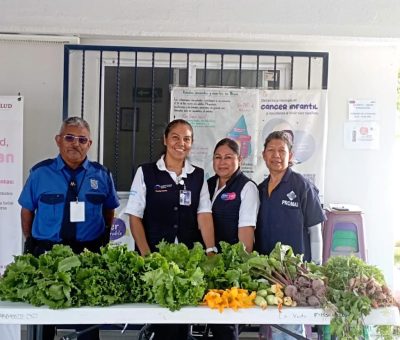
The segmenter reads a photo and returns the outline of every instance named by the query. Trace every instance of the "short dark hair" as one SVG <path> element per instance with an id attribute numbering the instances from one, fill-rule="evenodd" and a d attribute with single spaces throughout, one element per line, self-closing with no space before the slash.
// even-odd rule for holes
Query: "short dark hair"
<path id="1" fill-rule="evenodd" d="M 240 156 L 240 149 L 239 145 L 235 140 L 228 138 L 224 138 L 220 140 L 216 145 L 213 152 L 215 155 L 217 148 L 223 145 L 225 145 L 229 147 L 236 155 Z"/>
<path id="2" fill-rule="evenodd" d="M 266 138 L 264 144 L 264 151 L 270 141 L 276 139 L 284 141 L 285 143 L 288 147 L 289 151 L 291 151 L 293 146 L 292 141 L 292 134 L 290 134 L 287 130 L 284 130 L 280 131 L 274 131 L 269 134 Z"/>
<path id="3" fill-rule="evenodd" d="M 61 134 L 65 127 L 68 126 L 75 126 L 85 128 L 87 129 L 90 134 L 90 127 L 88 122 L 82 118 L 75 116 L 71 116 L 73 117 L 69 117 L 64 120 L 60 128 L 60 134 Z"/>

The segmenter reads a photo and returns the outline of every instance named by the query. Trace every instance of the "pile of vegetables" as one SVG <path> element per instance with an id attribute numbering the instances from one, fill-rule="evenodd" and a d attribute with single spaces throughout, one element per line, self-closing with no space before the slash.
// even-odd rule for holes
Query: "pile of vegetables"
<path id="1" fill-rule="evenodd" d="M 52 250 L 36 258 L 29 254 L 16 256 L 14 262 L 9 265 L 0 281 L 0 300 L 27 302 L 36 306 L 46 305 L 52 308 L 60 308 L 86 306 L 107 306 L 112 304 L 141 302 L 158 304 L 175 310 L 187 305 L 197 305 L 204 295 L 205 287 L 204 274 L 198 266 L 204 255 L 204 251 L 200 243 L 190 250 L 183 245 L 171 246 L 163 242 L 159 246 L 160 252 L 152 254 L 144 258 L 135 252 L 127 250 L 125 246 L 114 247 L 108 246 L 102 249 L 100 254 L 85 251 L 78 255 L 74 254 L 69 246 L 55 245 Z M 176 263 L 168 259 L 176 256 Z"/>
<path id="2" fill-rule="evenodd" d="M 341 339 L 355 339 L 363 334 L 363 317 L 369 314 L 372 308 L 392 306 L 397 304 L 385 283 L 382 272 L 376 267 L 367 264 L 362 260 L 354 256 L 337 256 L 329 259 L 322 268 L 328 282 L 327 297 L 330 307 L 334 313 L 331 323 L 331 331 Z M 393 332 L 389 326 L 378 326 L 376 331 L 384 338 L 390 339 Z"/>
<path id="3" fill-rule="evenodd" d="M 190 250 L 183 244 L 168 244 L 163 242 L 158 245 L 159 253 L 153 253 L 145 257 L 145 266 L 142 271 L 135 274 L 139 276 L 142 283 L 142 292 L 143 298 L 138 302 L 155 303 L 173 310 L 177 310 L 184 306 L 191 305 L 198 305 L 205 293 L 206 283 L 204 279 L 204 272 L 199 268 L 200 264 L 205 257 L 203 247 L 198 243 Z"/>
<path id="4" fill-rule="evenodd" d="M 270 255 L 261 255 L 254 251 L 249 254 L 241 243 L 231 245 L 221 241 L 221 253 L 211 257 L 206 256 L 200 243 L 189 249 L 183 244 L 169 244 L 162 241 L 158 246 L 159 251 L 142 258 L 137 252 L 127 250 L 126 246 L 109 246 L 102 248 L 99 254 L 85 251 L 77 255 L 67 246 L 57 245 L 50 251 L 36 258 L 29 254 L 16 256 L 13 263 L 8 266 L 0 280 L 0 300 L 27 302 L 36 306 L 46 305 L 52 308 L 61 308 L 85 306 L 105 306 L 124 303 L 145 303 L 158 304 L 175 311 L 184 306 L 204 304 L 216 309 L 250 307 L 255 304 L 261 307 L 276 306 L 280 309 L 286 306 L 308 306 L 325 308 L 333 316 L 331 325 L 332 333 L 342 339 L 355 339 L 363 334 L 363 317 L 376 307 L 392 306 L 396 303 L 384 282 L 383 274 L 376 268 L 353 256 L 331 258 L 324 266 L 303 262 L 302 255 L 295 255 L 291 247 L 277 243 Z M 383 337 L 389 338 L 388 326 L 377 328 Z"/>
<path id="5" fill-rule="evenodd" d="M 257 305 L 264 309 L 268 306 L 277 305 L 280 311 L 283 305 L 287 306 L 291 306 L 295 307 L 296 303 L 291 297 L 285 296 L 282 290 L 282 286 L 278 284 L 273 284 L 270 289 L 265 289 L 257 291 L 255 302 Z"/>
<path id="6" fill-rule="evenodd" d="M 266 280 L 272 286 L 267 293 L 257 295 L 268 298 L 265 302 L 259 298 L 257 302 L 259 302 L 263 305 L 268 304 L 291 306 L 306 306 L 321 307 L 325 305 L 326 301 L 326 287 L 323 274 L 319 266 L 312 263 L 303 262 L 302 255 L 295 255 L 291 247 L 277 243 L 274 249 L 269 256 L 259 256 L 257 260 L 252 260 L 253 266 L 251 270 L 252 277 Z"/>

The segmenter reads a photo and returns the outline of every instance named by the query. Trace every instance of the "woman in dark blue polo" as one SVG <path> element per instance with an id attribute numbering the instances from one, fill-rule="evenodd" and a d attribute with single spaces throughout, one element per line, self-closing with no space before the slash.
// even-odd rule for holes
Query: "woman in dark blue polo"
<path id="1" fill-rule="evenodd" d="M 292 145 L 292 140 L 286 131 L 274 131 L 268 135 L 264 144 L 263 157 L 270 174 L 259 186 L 260 204 L 255 235 L 255 250 L 262 254 L 269 254 L 278 242 L 291 246 L 295 254 L 304 254 L 304 261 L 313 261 L 318 264 L 322 262 L 322 242 L 321 223 L 326 219 L 318 196 L 318 189 L 313 184 L 300 174 L 293 171 L 290 167 L 293 158 Z M 289 335 L 272 328 L 272 340 L 292 339 Z M 284 325 L 286 329 L 298 334 L 304 334 L 304 325 Z"/>

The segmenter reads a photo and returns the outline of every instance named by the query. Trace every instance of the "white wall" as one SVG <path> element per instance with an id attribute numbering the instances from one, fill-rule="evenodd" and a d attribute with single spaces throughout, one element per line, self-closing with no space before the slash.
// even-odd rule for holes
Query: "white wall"
<path id="1" fill-rule="evenodd" d="M 345 202 L 360 205 L 364 212 L 364 220 L 366 231 L 369 262 L 377 265 L 385 271 L 386 276 L 392 278 L 394 228 L 398 228 L 395 218 L 396 198 L 399 186 L 394 167 L 395 157 L 400 157 L 394 154 L 395 137 L 396 101 L 396 88 L 397 82 L 398 60 L 395 49 L 389 47 L 359 46 L 351 48 L 345 46 L 336 48 L 330 53 L 329 108 L 329 121 L 326 166 L 326 177 L 325 190 L 327 202 Z M 381 131 L 379 150 L 346 150 L 343 146 L 343 124 L 347 118 L 347 100 L 352 98 L 357 99 L 376 99 L 380 117 L 379 124 Z"/>
<path id="2" fill-rule="evenodd" d="M 350 1 L 291 0 L 271 1 L 210 1 L 120 1 L 116 4 L 103 1 L 81 1 L 78 8 L 69 1 L 39 1 L 3 0 L 0 5 L 0 31 L 4 32 L 78 35 L 82 36 L 82 43 L 147 46 L 222 48 L 276 50 L 300 50 L 329 52 L 329 92 L 328 97 L 329 119 L 325 192 L 326 202 L 340 202 L 358 204 L 363 208 L 370 262 L 383 269 L 388 281 L 392 283 L 393 253 L 393 230 L 397 228 L 395 212 L 397 197 L 400 187 L 395 175 L 394 159 L 399 156 L 394 154 L 398 52 L 399 41 L 387 38 L 400 38 L 400 26 L 397 21 L 400 16 L 400 4 L 397 0 L 389 1 L 358 0 Z M 63 57 L 61 45 L 0 43 L 0 95 L 12 95 L 20 92 L 25 98 L 24 176 L 35 162 L 54 155 L 56 150 L 53 138 L 57 131 L 61 118 Z M 347 119 L 347 100 L 351 99 L 376 99 L 380 116 L 381 137 L 379 150 L 345 150 L 343 144 L 343 124 Z"/>
<path id="3" fill-rule="evenodd" d="M 346 36 L 359 37 L 400 37 L 400 27 L 397 22 L 400 15 L 400 5 L 398 0 L 228 0 L 150 0 L 146 1 L 136 0 L 101 1 L 95 0 L 56 0 L 1 0 L 0 5 L 0 32 L 9 32 L 55 34 L 90 36 L 94 35 L 131 37 L 186 37 L 211 38 L 249 39 L 264 38 L 270 35 L 279 34 L 286 36 L 297 35 Z"/>
<path id="4" fill-rule="evenodd" d="M 16 95 L 21 94 L 24 98 L 24 177 L 26 178 L 28 169 L 39 160 L 47 158 L 57 151 L 54 137 L 57 133 L 62 117 L 61 111 L 62 105 L 63 45 L 59 44 L 15 42 L 0 41 L 0 95 Z"/>

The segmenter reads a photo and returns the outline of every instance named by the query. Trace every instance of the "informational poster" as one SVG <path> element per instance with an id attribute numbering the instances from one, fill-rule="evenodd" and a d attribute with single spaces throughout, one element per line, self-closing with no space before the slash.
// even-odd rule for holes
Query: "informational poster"
<path id="1" fill-rule="evenodd" d="M 20 223 L 20 207 L 17 201 L 22 188 L 23 172 L 22 174 L 23 156 L 23 98 L 19 96 L 5 96 L 0 98 L 0 273 L 2 275 L 7 265 L 13 261 L 13 255 L 17 255 L 21 254 L 22 249 L 22 233 Z M 11 325 L 2 325 L 0 328 L 0 339 L 20 339 L 20 326 Z"/>
<path id="2" fill-rule="evenodd" d="M 349 121 L 359 121 L 376 120 L 378 119 L 377 106 L 375 100 L 360 100 L 352 99 L 348 101 L 348 105 Z"/>
<path id="3" fill-rule="evenodd" d="M 306 177 L 318 187 L 322 200 L 324 189 L 324 181 L 327 133 L 326 91 L 316 90 L 280 90 L 272 91 L 264 90 L 260 92 L 260 114 L 258 136 L 259 144 L 263 145 L 266 137 L 273 131 L 284 130 L 291 136 L 293 144 L 293 169 Z M 261 155 L 260 156 L 254 179 L 261 180 L 268 176 L 268 171 L 263 162 Z"/>
<path id="4" fill-rule="evenodd" d="M 190 157 L 193 164 L 197 165 L 205 169 L 206 178 L 213 176 L 214 172 L 212 166 L 212 158 L 215 145 L 220 139 L 227 137 L 231 138 L 237 141 L 241 145 L 242 167 L 242 171 L 250 177 L 253 177 L 253 172 L 256 165 L 259 144 L 256 139 L 258 122 L 258 99 L 259 91 L 254 89 L 201 88 L 187 88 L 177 87 L 172 90 L 171 107 L 171 119 L 181 118 L 190 122 L 194 130 L 194 141 Z"/>
<path id="5" fill-rule="evenodd" d="M 379 126 L 378 122 L 368 121 L 349 121 L 344 123 L 344 145 L 346 149 L 355 149 L 378 150 L 379 148 Z"/>
<path id="6" fill-rule="evenodd" d="M 316 184 L 320 191 L 322 197 L 323 192 L 327 121 L 326 116 L 326 91 L 265 90 L 251 89 L 209 88 L 189 88 L 177 87 L 172 89 L 171 106 L 171 120 L 181 118 L 189 121 L 194 129 L 194 142 L 191 154 L 191 162 L 205 169 L 206 177 L 211 177 L 214 173 L 212 166 L 212 156 L 215 145 L 221 138 L 228 137 L 236 140 L 240 143 L 243 160 L 242 171 L 258 184 L 269 174 L 262 157 L 263 144 L 267 135 L 274 130 L 287 130 L 293 140 L 294 150 L 294 170 L 300 172 Z"/>

